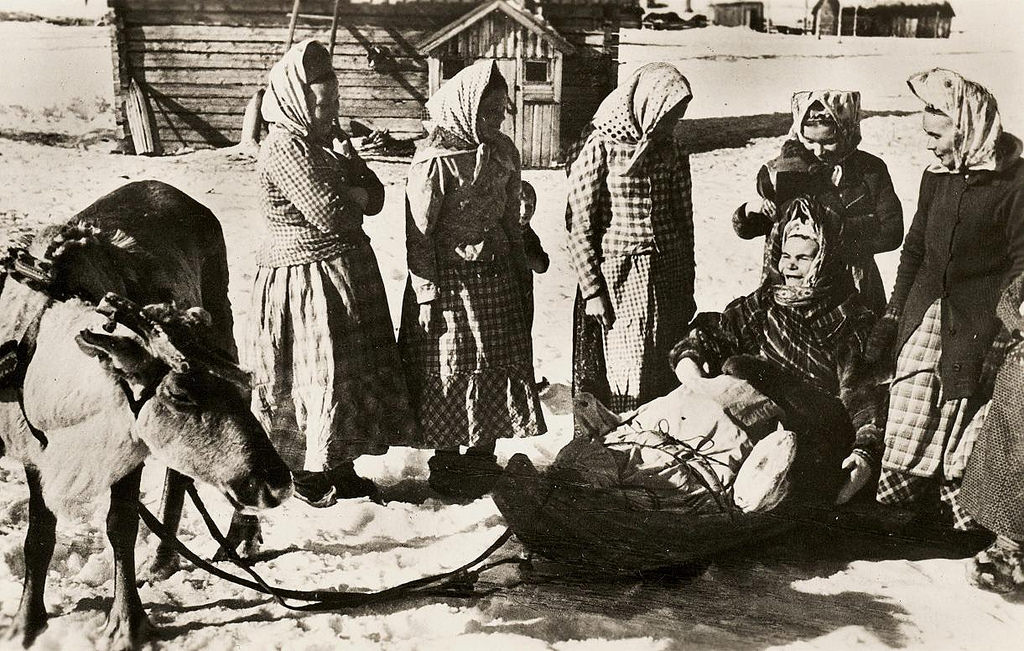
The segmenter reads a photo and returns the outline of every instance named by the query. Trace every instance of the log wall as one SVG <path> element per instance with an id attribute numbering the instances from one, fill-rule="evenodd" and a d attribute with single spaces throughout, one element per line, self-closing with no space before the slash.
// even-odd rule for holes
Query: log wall
<path id="1" fill-rule="evenodd" d="M 156 130 L 166 152 L 181 146 L 228 145 L 239 141 L 245 103 L 265 83 L 268 70 L 284 52 L 292 0 L 108 0 L 114 11 L 111 33 L 115 61 L 114 82 L 120 107 L 131 79 L 135 78 L 150 98 L 156 121 Z M 424 2 L 417 0 L 342 3 L 333 62 L 339 78 L 342 126 L 355 122 L 371 128 L 388 128 L 397 138 L 420 134 L 429 85 L 426 59 L 414 49 L 417 43 L 470 10 L 477 2 Z M 637 24 L 636 0 L 547 0 L 543 15 L 564 37 L 579 47 L 578 54 L 565 59 L 563 134 L 577 134 L 582 126 L 577 116 L 589 118 L 600 99 L 614 86 L 617 72 L 617 28 Z M 294 41 L 313 37 L 328 43 L 333 0 L 304 0 Z M 126 120 L 122 111 L 118 118 L 119 136 L 130 147 Z M 371 66 L 370 48 L 385 53 Z"/>

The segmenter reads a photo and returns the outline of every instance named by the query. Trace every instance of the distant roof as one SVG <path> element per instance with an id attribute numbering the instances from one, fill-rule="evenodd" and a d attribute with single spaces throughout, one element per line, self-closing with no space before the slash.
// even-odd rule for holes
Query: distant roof
<path id="1" fill-rule="evenodd" d="M 427 54 L 451 38 L 475 24 L 493 12 L 500 11 L 529 30 L 549 41 L 555 48 L 565 53 L 572 53 L 576 48 L 563 37 L 544 19 L 507 0 L 493 0 L 474 9 L 428 37 L 416 47 L 421 54 Z"/>
<path id="2" fill-rule="evenodd" d="M 839 2 L 844 9 L 855 6 L 865 10 L 883 8 L 894 8 L 905 7 L 918 9 L 932 7 L 942 10 L 950 15 L 956 15 L 949 2 L 944 0 L 851 0 L 845 2 L 841 1 Z M 823 3 L 829 0 L 818 0 L 812 8 L 812 13 L 817 13 Z"/>

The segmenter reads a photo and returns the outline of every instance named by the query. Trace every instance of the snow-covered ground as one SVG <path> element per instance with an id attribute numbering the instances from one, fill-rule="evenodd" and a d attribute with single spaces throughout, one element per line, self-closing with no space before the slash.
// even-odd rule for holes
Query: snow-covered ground
<path id="1" fill-rule="evenodd" d="M 1019 649 L 1024 606 L 974 589 L 965 582 L 963 558 L 945 558 L 933 548 L 826 527 L 794 535 L 780 544 L 723 558 L 695 576 L 652 581 L 526 581 L 513 569 L 497 569 L 486 578 L 504 589 L 477 599 L 428 599 L 350 612 L 301 615 L 284 610 L 259 595 L 187 569 L 168 580 L 145 584 L 140 593 L 159 632 L 156 649 L 322 649 L 345 648 L 449 649 L 527 649 L 816 648 Z M 691 78 L 696 96 L 681 135 L 700 144 L 692 158 L 698 275 L 697 298 L 700 309 L 715 309 L 756 284 L 760 245 L 735 239 L 728 221 L 733 208 L 750 194 L 757 166 L 773 155 L 782 140 L 790 90 L 824 84 L 862 89 L 865 109 L 881 112 L 863 120 L 864 148 L 886 159 L 910 224 L 921 169 L 929 162 L 917 116 L 903 113 L 919 108 L 902 86 L 907 73 L 940 64 L 962 70 L 993 89 L 1004 107 L 1008 129 L 1024 131 L 1021 52 L 1017 43 L 999 39 L 966 47 L 967 34 L 947 41 L 870 41 L 841 44 L 756 35 L 744 31 L 711 29 L 673 34 L 674 43 L 623 47 L 624 69 L 654 58 L 673 61 Z M 287 587 L 374 589 L 457 566 L 482 550 L 503 530 L 503 521 L 489 498 L 458 505 L 439 500 L 426 488 L 426 453 L 399 448 L 382 457 L 360 459 L 357 468 L 380 483 L 392 501 L 384 507 L 360 499 L 319 511 L 294 501 L 266 514 L 263 575 Z M 63 219 L 126 181 L 156 177 L 181 188 L 212 208 L 224 224 L 232 275 L 230 288 L 240 335 L 247 318 L 259 219 L 251 160 L 219 150 L 155 159 L 108 155 L 100 146 L 70 149 L 0 139 L 0 239 L 13 226 Z M 0 77 L 0 129 L 46 130 L 32 122 L 43 108 L 108 96 L 109 61 L 102 29 L 0 24 L 0 59 L 11 63 Z M 570 438 L 567 404 L 572 279 L 563 250 L 564 177 L 558 171 L 527 171 L 540 196 L 536 226 L 554 264 L 537 282 L 536 367 L 554 386 L 544 397 L 551 433 L 537 439 L 499 444 L 500 461 L 521 450 L 542 465 Z M 39 649 L 90 649 L 109 602 L 111 563 L 100 508 L 90 522 L 62 523 L 48 585 L 49 628 L 35 645 Z M 16 608 L 24 570 L 21 551 L 27 515 L 27 491 L 20 467 L 0 459 L 0 635 Z M 404 279 L 401 165 L 374 165 L 388 186 L 386 211 L 366 222 L 396 312 Z M 215 550 L 195 513 L 187 511 L 181 538 L 206 555 Z M 156 505 L 162 469 L 152 466 L 144 476 L 144 502 Z M 92 49 L 27 48 L 40 37 L 66 44 L 93 42 Z M 227 522 L 230 507 L 208 489 L 203 492 L 221 522 Z M 144 526 L 137 545 L 140 567 L 156 545 Z M 891 281 L 897 256 L 881 256 L 883 275 Z M 39 79 L 52 79 L 52 87 L 33 99 Z M 9 117 L 15 105 L 31 106 L 24 119 Z M 625 43 L 650 35 L 626 33 Z M 96 110 L 83 124 L 105 115 Z"/>

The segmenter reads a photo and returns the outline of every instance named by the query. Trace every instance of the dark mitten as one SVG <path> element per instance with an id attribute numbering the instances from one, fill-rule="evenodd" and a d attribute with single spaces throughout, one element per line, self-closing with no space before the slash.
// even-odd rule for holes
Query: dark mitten
<path id="1" fill-rule="evenodd" d="M 881 363 L 890 362 L 895 359 L 895 352 L 894 348 L 898 331 L 898 318 L 894 315 L 887 313 L 880 318 L 874 325 L 868 337 L 865 347 L 865 359 L 869 365 L 875 366 Z"/>

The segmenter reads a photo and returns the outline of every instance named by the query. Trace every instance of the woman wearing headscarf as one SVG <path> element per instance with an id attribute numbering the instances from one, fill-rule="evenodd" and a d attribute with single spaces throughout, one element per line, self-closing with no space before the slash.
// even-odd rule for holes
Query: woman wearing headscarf
<path id="1" fill-rule="evenodd" d="M 995 307 L 1001 291 L 1024 269 L 1024 162 L 1020 160 L 1021 141 L 1003 132 L 995 98 L 982 86 L 948 70 L 936 69 L 914 75 L 907 81 L 912 92 L 924 103 L 923 126 L 936 161 L 923 173 L 917 211 L 903 247 L 892 298 L 872 337 L 875 350 L 896 357 L 895 377 L 891 387 L 882 471 L 877 491 L 879 503 L 911 506 L 927 515 L 950 519 L 957 530 L 973 527 L 972 519 L 959 502 L 961 479 L 990 394 L 990 378 L 982 370 L 999 328 Z"/>
<path id="2" fill-rule="evenodd" d="M 794 93 L 792 100 L 793 125 L 779 155 L 761 167 L 757 176 L 757 198 L 741 205 L 733 215 L 734 230 L 742 239 L 750 239 L 768 234 L 777 216 L 776 206 L 799 194 L 812 195 L 839 219 L 843 226 L 844 249 L 840 254 L 853 273 L 855 282 L 866 306 L 880 315 L 886 304 L 886 294 L 873 255 L 898 249 L 903 237 L 903 213 L 885 163 L 879 158 L 858 148 L 861 140 L 860 123 L 860 93 L 855 91 L 813 90 Z M 768 252 L 766 248 L 764 274 L 769 272 Z"/>
<path id="3" fill-rule="evenodd" d="M 487 492 L 500 472 L 493 450 L 497 438 L 539 435 L 546 431 L 534 382 L 532 351 L 526 305 L 526 283 L 532 282 L 525 258 L 520 225 L 520 158 L 513 142 L 499 130 L 508 105 L 507 84 L 492 60 L 481 60 L 459 72 L 428 100 L 428 135 L 417 151 L 409 171 L 406 195 L 406 239 L 409 279 L 404 302 L 400 341 L 410 392 L 422 426 L 422 438 L 415 445 L 437 450 L 429 462 L 431 487 L 442 494 L 473 499 Z M 468 446 L 465 455 L 460 455 L 459 446 Z"/>
<path id="4" fill-rule="evenodd" d="M 841 223 L 814 200 L 800 196 L 783 205 L 768 237 L 768 273 L 758 290 L 729 304 L 722 313 L 701 313 L 693 321 L 686 336 L 671 350 L 670 363 L 684 386 L 694 378 L 720 375 L 725 367 L 738 367 L 732 356 L 749 354 L 765 361 L 784 378 L 789 377 L 842 401 L 857 436 L 852 451 L 848 450 L 841 466 L 848 474 L 838 500 L 844 503 L 865 485 L 880 462 L 885 391 L 869 379 L 869 369 L 864 357 L 865 345 L 876 317 L 864 306 L 841 254 L 843 247 Z M 795 388 L 758 384 L 760 388 L 772 399 Z M 799 407 L 803 400 L 779 400 Z"/>
<path id="5" fill-rule="evenodd" d="M 254 411 L 261 417 L 278 451 L 294 471 L 297 496 L 317 506 L 329 506 L 339 498 L 375 495 L 374 482 L 356 475 L 352 461 L 364 453 L 378 454 L 414 426 L 382 280 L 372 248 L 362 228 L 363 216 L 380 212 L 385 190 L 375 175 L 355 153 L 337 126 L 338 84 L 327 49 L 317 41 L 308 40 L 293 46 L 271 70 L 261 112 L 271 128 L 261 144 L 257 165 L 262 209 L 267 229 L 257 260 L 249 341 L 249 361 L 254 377 Z"/>
<path id="6" fill-rule="evenodd" d="M 689 158 L 672 135 L 692 96 L 688 82 L 677 69 L 666 63 L 651 63 L 640 68 L 603 101 L 569 159 L 567 168 L 569 189 L 566 220 L 570 258 L 577 275 L 578 288 L 574 310 L 573 393 L 588 392 L 616 412 L 624 412 L 670 391 L 677 383 L 665 361 L 669 349 L 685 332 L 685 327 L 694 312 L 694 249 Z"/>

